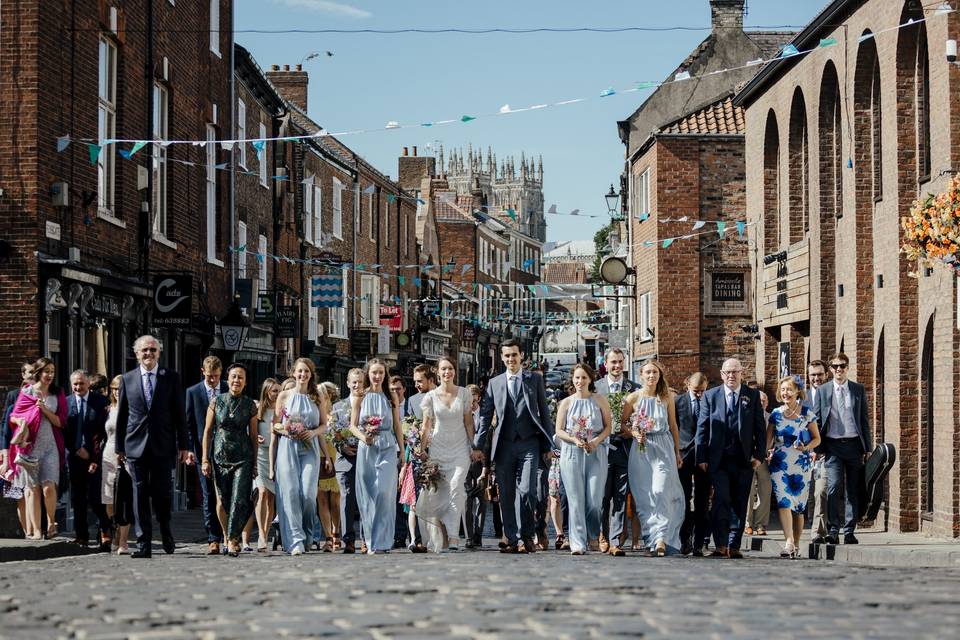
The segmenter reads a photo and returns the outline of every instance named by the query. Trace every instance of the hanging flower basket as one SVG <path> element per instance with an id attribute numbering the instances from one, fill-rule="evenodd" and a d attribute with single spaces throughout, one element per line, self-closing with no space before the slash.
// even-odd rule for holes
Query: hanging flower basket
<path id="1" fill-rule="evenodd" d="M 960 274 L 960 260 L 957 254 L 960 247 L 960 175 L 956 175 L 950 182 L 945 191 L 939 194 L 930 194 L 923 200 L 916 200 L 909 215 L 902 218 L 901 222 L 906 238 L 901 250 L 910 260 L 917 260 L 924 266 L 933 266 L 937 264 L 946 264 L 953 268 L 956 274 Z"/>

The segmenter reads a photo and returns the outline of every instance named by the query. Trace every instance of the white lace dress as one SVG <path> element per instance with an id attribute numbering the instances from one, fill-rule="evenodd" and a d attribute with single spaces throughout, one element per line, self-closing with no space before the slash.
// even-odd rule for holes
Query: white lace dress
<path id="1" fill-rule="evenodd" d="M 436 489 L 423 489 L 417 501 L 416 512 L 420 521 L 421 533 L 425 536 L 428 548 L 437 553 L 443 548 L 445 527 L 447 536 L 457 536 L 466 497 L 464 484 L 470 463 L 469 456 L 470 449 L 464 424 L 464 415 L 472 416 L 472 396 L 466 388 L 458 387 L 455 398 L 449 406 L 438 397 L 439 389 L 427 392 L 422 404 L 424 419 L 432 418 L 432 429 L 429 447 L 429 458 L 439 465 L 443 478 Z"/>

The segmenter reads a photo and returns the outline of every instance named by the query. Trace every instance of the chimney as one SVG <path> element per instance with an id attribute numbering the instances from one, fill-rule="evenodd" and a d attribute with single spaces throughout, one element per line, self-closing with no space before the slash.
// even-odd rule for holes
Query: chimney
<path id="1" fill-rule="evenodd" d="M 271 65 L 271 70 L 265 73 L 267 77 L 282 97 L 295 105 L 305 112 L 307 111 L 308 73 L 302 70 L 302 66 L 298 63 L 292 71 L 289 64 L 285 64 L 282 69 L 277 65 Z"/>
<path id="2" fill-rule="evenodd" d="M 723 30 L 728 30 L 735 29 L 741 31 L 743 30 L 745 0 L 710 0 L 712 16 L 712 26 L 714 33 Z"/>
<path id="3" fill-rule="evenodd" d="M 406 147 L 403 147 L 403 157 L 408 157 L 408 147 L 404 146 Z"/>
<path id="4" fill-rule="evenodd" d="M 417 147 L 415 144 L 412 148 L 412 154 L 415 158 L 417 155 Z"/>

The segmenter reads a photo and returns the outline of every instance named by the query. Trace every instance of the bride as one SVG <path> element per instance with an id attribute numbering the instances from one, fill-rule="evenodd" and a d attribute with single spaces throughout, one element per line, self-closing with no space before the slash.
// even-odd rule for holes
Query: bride
<path id="1" fill-rule="evenodd" d="M 473 441 L 474 431 L 471 394 L 468 389 L 455 385 L 456 368 L 451 360 L 442 357 L 437 364 L 441 385 L 426 394 L 422 402 L 423 432 L 421 449 L 424 456 L 437 463 L 443 476 L 435 489 L 423 488 L 417 501 L 416 511 L 421 523 L 421 531 L 427 536 L 427 546 L 433 551 L 440 553 L 446 544 L 450 551 L 459 551 L 459 528 L 466 497 L 464 483 L 469 467 L 469 443 Z"/>

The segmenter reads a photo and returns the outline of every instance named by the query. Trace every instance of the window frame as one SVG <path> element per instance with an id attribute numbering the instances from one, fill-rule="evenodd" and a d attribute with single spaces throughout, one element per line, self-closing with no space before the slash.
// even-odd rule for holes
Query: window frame
<path id="1" fill-rule="evenodd" d="M 98 44 L 98 144 L 102 145 L 97 160 L 98 182 L 97 198 L 98 215 L 115 219 L 116 201 L 116 145 L 112 144 L 105 145 L 103 141 L 115 139 L 116 135 L 117 103 L 117 73 L 119 50 L 114 41 L 102 34 Z"/>
<path id="2" fill-rule="evenodd" d="M 343 240 L 343 225 L 342 202 L 342 195 L 344 187 L 343 183 L 338 179 L 334 177 L 332 180 L 332 232 L 334 237 Z"/>
<path id="3" fill-rule="evenodd" d="M 633 216 L 639 220 L 644 214 L 650 215 L 650 168 L 648 167 L 639 174 L 634 174 L 635 199 L 634 204 L 636 209 Z"/>
<path id="4" fill-rule="evenodd" d="M 169 87 L 159 82 L 155 82 L 153 86 L 152 116 L 153 120 L 154 138 L 152 149 L 151 169 L 152 173 L 152 207 L 153 211 L 152 236 L 162 242 L 169 239 L 168 198 L 168 148 L 162 142 L 169 139 Z"/>
<path id="5" fill-rule="evenodd" d="M 238 221 L 237 234 L 237 276 L 240 278 L 246 278 L 247 256 L 247 227 L 246 223 L 242 221 Z M 244 249 L 240 250 L 241 246 Z"/>
<path id="6" fill-rule="evenodd" d="M 220 43 L 220 0 L 210 0 L 209 8 L 210 18 L 209 22 L 210 38 L 209 47 L 211 52 L 219 58 L 222 58 Z"/>
<path id="7" fill-rule="evenodd" d="M 654 337 L 652 334 L 653 325 L 652 324 L 652 292 L 648 291 L 638 296 L 638 322 L 640 334 L 640 343 L 651 342 Z"/>
<path id="8" fill-rule="evenodd" d="M 239 154 L 238 161 L 238 165 L 244 169 L 247 170 L 246 137 L 246 105 L 242 98 L 237 97 L 237 116 L 236 131 L 237 147 Z"/>
<path id="9" fill-rule="evenodd" d="M 261 257 L 258 261 L 258 275 L 259 291 L 267 291 L 267 260 L 268 244 L 267 237 L 262 234 L 258 234 L 258 247 L 257 252 Z"/>
<path id="10" fill-rule="evenodd" d="M 263 149 L 262 149 L 258 159 L 259 179 L 261 187 L 269 188 L 267 171 L 269 164 L 267 160 L 268 152 L 267 145 L 264 143 Z M 259 138 L 263 139 L 267 138 L 267 131 L 266 124 L 261 121 L 259 124 Z"/>
<path id="11" fill-rule="evenodd" d="M 206 162 L 205 189 L 206 223 L 207 229 L 206 248 L 207 262 L 223 266 L 222 261 L 218 260 L 216 255 L 217 245 L 218 213 L 216 155 L 217 157 L 217 134 L 215 125 L 208 123 L 206 127 L 206 133 L 205 158 Z"/>
<path id="12" fill-rule="evenodd" d="M 328 319 L 328 335 L 333 338 L 347 339 L 349 329 L 348 324 L 349 302 L 347 294 L 348 290 L 348 270 L 347 266 L 342 266 L 342 285 L 344 294 L 341 306 L 329 308 Z"/>
<path id="13" fill-rule="evenodd" d="M 368 328 L 375 328 L 379 327 L 379 309 L 381 290 L 379 276 L 368 274 L 361 274 L 360 292 L 359 322 L 361 327 Z M 369 317 L 365 317 L 368 312 Z"/>

